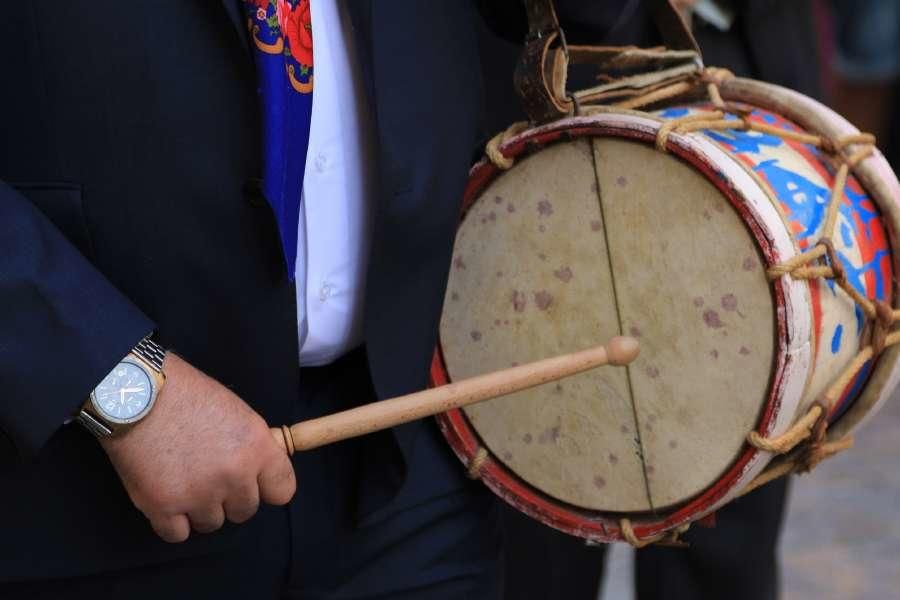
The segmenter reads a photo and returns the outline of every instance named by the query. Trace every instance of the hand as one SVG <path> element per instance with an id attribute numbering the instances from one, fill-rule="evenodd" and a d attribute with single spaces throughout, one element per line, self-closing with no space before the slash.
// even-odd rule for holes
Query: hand
<path id="1" fill-rule="evenodd" d="M 211 532 L 221 527 L 226 518 L 235 523 L 244 522 L 256 513 L 260 501 L 278 505 L 286 504 L 294 494 L 296 485 L 293 467 L 284 450 L 278 446 L 264 420 L 236 395 L 177 356 L 169 352 L 163 366 L 167 379 L 154 407 L 147 417 L 121 436 L 101 439 L 102 444 L 135 506 L 147 517 L 156 533 L 167 542 L 181 542 L 188 538 L 191 528 L 198 532 Z"/>

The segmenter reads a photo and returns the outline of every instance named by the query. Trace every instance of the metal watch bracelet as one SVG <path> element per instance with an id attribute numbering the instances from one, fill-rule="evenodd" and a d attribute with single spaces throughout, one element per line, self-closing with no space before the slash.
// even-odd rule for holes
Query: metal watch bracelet
<path id="1" fill-rule="evenodd" d="M 140 341 L 131 351 L 148 363 L 157 373 L 161 373 L 166 351 L 159 345 L 153 341 L 147 336 Z"/>

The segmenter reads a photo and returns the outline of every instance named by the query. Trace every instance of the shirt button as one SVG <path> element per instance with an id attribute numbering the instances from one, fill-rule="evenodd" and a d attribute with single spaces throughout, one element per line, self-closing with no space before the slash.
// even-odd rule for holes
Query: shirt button
<path id="1" fill-rule="evenodd" d="M 330 298 L 333 293 L 335 289 L 333 285 L 329 283 L 324 283 L 320 289 L 319 294 L 319 298 L 321 302 L 325 302 Z"/>
<path id="2" fill-rule="evenodd" d="M 315 168 L 319 173 L 323 172 L 326 168 L 328 163 L 328 159 L 325 154 L 320 152 L 316 156 L 314 162 Z"/>

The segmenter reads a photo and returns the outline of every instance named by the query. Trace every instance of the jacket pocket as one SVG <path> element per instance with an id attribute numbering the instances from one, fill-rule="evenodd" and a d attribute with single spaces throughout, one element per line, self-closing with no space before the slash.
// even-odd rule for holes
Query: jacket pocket
<path id="1" fill-rule="evenodd" d="M 82 189 L 80 185 L 69 183 L 43 182 L 10 183 L 10 185 L 25 197 L 48 218 L 79 251 L 91 261 L 94 257 L 94 252 L 82 204 Z"/>

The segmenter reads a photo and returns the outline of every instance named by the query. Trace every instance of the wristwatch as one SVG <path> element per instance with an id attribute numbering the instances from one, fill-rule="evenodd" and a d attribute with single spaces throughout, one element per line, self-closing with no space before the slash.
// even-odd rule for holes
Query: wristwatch
<path id="1" fill-rule="evenodd" d="M 164 384 L 165 378 L 162 369 L 165 351 L 148 336 L 139 342 L 125 358 L 120 361 L 92 392 L 79 411 L 76 420 L 99 438 L 109 437 L 122 433 L 147 416 Z"/>

